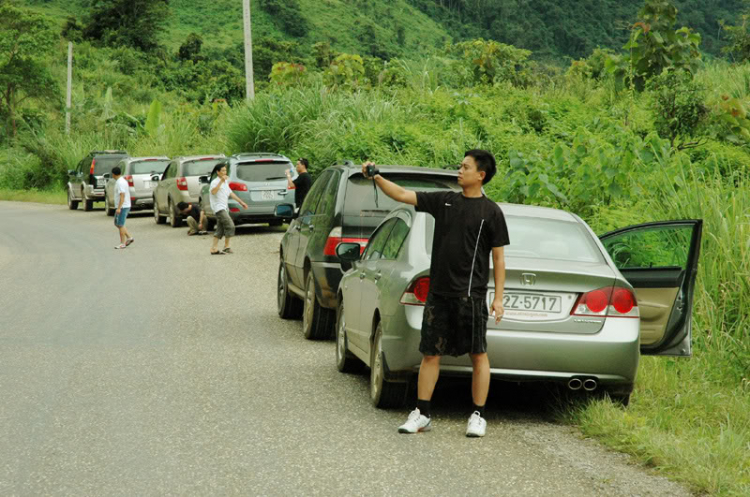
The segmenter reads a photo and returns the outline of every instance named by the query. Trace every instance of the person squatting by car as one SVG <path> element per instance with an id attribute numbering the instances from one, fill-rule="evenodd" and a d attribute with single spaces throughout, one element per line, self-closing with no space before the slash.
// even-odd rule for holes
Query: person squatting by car
<path id="1" fill-rule="evenodd" d="M 463 192 L 416 192 L 405 189 L 379 175 L 371 162 L 363 164 L 363 173 L 375 182 L 386 195 L 397 201 L 415 206 L 416 210 L 430 214 L 435 218 L 435 226 L 430 271 L 430 287 L 424 310 L 421 333 L 420 350 L 423 356 L 419 372 L 417 406 L 408 416 L 407 421 L 398 428 L 399 433 L 417 433 L 431 430 L 430 402 L 439 376 L 441 355 L 458 356 L 469 353 L 473 365 L 472 392 L 474 407 L 467 424 L 466 437 L 483 437 L 487 431 L 484 410 L 489 391 L 490 371 L 486 340 L 488 315 L 486 300 L 489 278 L 489 257 L 493 257 L 496 294 L 491 305 L 491 313 L 498 324 L 504 314 L 503 293 L 505 277 L 504 246 L 509 245 L 509 236 L 503 212 L 498 205 L 483 194 L 482 187 L 490 181 L 496 173 L 496 161 L 492 154 L 483 150 L 468 150 L 459 168 L 458 183 Z"/>
<path id="2" fill-rule="evenodd" d="M 188 234 L 189 236 L 196 235 L 204 235 L 208 233 L 207 228 L 207 219 L 205 214 L 198 204 L 196 205 L 192 203 L 180 202 L 176 205 L 189 226 Z"/>

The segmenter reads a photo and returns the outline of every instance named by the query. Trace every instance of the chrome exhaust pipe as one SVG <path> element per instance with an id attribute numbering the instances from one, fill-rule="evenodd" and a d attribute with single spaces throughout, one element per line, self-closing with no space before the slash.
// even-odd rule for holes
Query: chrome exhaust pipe
<path id="1" fill-rule="evenodd" d="M 582 389 L 583 383 L 580 379 L 576 378 L 572 378 L 568 381 L 567 385 L 570 390 L 575 391 Z"/>
<path id="2" fill-rule="evenodd" d="M 588 378 L 590 379 L 586 379 L 583 383 L 583 387 L 586 391 L 590 392 L 595 390 L 598 386 L 598 382 L 594 379 Z"/>

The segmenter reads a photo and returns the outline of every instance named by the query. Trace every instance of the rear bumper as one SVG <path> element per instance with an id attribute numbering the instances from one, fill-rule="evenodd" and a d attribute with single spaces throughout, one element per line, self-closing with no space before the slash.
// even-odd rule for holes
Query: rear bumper
<path id="1" fill-rule="evenodd" d="M 343 275 L 341 268 L 340 263 L 332 263 L 318 262 L 312 264 L 312 269 L 315 280 L 318 284 L 318 290 L 317 295 L 319 303 L 323 307 L 331 309 L 336 308 L 338 304 L 337 293 L 340 281 Z"/>
<path id="2" fill-rule="evenodd" d="M 574 376 L 587 376 L 596 377 L 602 386 L 632 385 L 635 380 L 640 356 L 639 343 L 640 322 L 636 319 L 625 319 L 609 318 L 597 334 L 568 334 L 544 332 L 528 332 L 487 330 L 488 354 L 493 378 L 516 381 L 566 381 Z M 391 374 L 395 378 L 410 376 L 418 372 L 422 357 L 419 351 L 423 307 L 403 306 L 395 316 L 384 316 L 383 348 Z M 450 376 L 469 376 L 473 373 L 469 355 L 459 357 L 444 356 L 441 360 L 441 373 Z"/>
<path id="3" fill-rule="evenodd" d="M 229 214 L 235 224 L 265 223 L 268 222 L 278 222 L 280 219 L 274 216 L 276 205 L 270 205 L 256 206 L 250 203 L 248 205 L 248 209 L 242 209 L 240 205 L 235 202 L 231 201 L 229 203 Z M 232 212 L 232 209 L 239 209 L 239 212 Z M 213 214 L 208 217 L 215 218 Z"/>
<path id="4" fill-rule="evenodd" d="M 105 196 L 105 188 L 95 188 L 91 185 L 86 185 L 85 189 L 87 200 L 103 201 Z"/>

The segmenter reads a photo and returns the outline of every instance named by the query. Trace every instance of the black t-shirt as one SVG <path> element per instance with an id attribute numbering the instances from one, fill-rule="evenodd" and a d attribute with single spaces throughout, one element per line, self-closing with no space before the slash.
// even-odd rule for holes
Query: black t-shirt
<path id="1" fill-rule="evenodd" d="M 200 216 L 201 210 L 197 205 L 193 204 L 191 204 L 191 208 L 189 212 L 185 215 L 186 219 L 188 217 L 192 217 L 198 222 L 200 222 Z"/>
<path id="2" fill-rule="evenodd" d="M 499 206 L 485 196 L 477 198 L 467 198 L 460 192 L 418 192 L 416 210 L 434 215 L 435 225 L 430 273 L 430 291 L 435 294 L 450 297 L 471 296 L 484 298 L 486 296 L 489 277 L 490 258 L 493 247 L 501 247 L 509 244 L 509 237 L 503 213 Z"/>
<path id="3" fill-rule="evenodd" d="M 300 174 L 293 182 L 295 186 L 295 201 L 296 207 L 300 208 L 304 200 L 311 187 L 312 183 L 312 179 L 310 174 L 306 172 Z"/>

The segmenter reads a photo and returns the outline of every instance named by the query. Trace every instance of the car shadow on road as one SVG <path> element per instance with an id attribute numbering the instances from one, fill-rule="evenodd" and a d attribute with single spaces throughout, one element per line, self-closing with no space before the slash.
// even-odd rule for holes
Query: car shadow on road
<path id="1" fill-rule="evenodd" d="M 287 230 L 287 225 L 277 226 L 272 227 L 266 224 L 255 224 L 251 225 L 240 225 L 235 227 L 235 236 L 267 234 L 282 234 Z"/>

